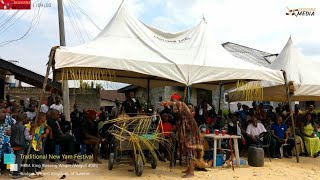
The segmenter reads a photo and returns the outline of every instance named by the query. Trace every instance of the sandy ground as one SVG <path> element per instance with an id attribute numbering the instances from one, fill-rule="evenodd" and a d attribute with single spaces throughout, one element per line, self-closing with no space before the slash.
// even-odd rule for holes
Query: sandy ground
<path id="1" fill-rule="evenodd" d="M 314 159 L 314 158 L 300 157 L 300 164 L 296 163 L 295 159 L 273 159 L 271 163 L 268 159 L 265 159 L 265 167 L 257 168 L 247 166 L 236 168 L 233 172 L 231 168 L 219 168 L 215 169 L 209 168 L 207 172 L 196 172 L 193 179 L 224 180 L 253 180 L 257 179 L 261 180 L 266 179 L 272 179 L 277 180 L 282 179 L 311 180 L 320 179 L 320 158 Z M 80 163 L 84 167 L 67 167 L 69 168 L 61 167 L 56 168 L 54 167 L 46 168 L 43 172 L 46 176 L 40 179 L 59 179 L 63 174 L 67 175 L 65 179 L 82 179 L 89 180 L 90 178 L 95 180 L 104 179 L 112 180 L 125 179 L 140 179 L 144 180 L 148 179 L 155 180 L 159 179 L 162 180 L 170 180 L 181 179 L 183 167 L 177 166 L 170 172 L 168 163 L 160 163 L 156 169 L 151 169 L 150 165 L 145 166 L 144 171 L 141 177 L 136 177 L 133 171 L 133 166 L 127 165 L 116 165 L 112 171 L 107 170 L 107 161 L 103 161 L 103 164 L 91 167 L 90 161 L 85 161 Z M 8 179 L 11 177 L 7 175 L 2 175 L 0 179 Z M 23 180 L 30 178 L 20 178 Z M 53 164 L 48 164 L 52 166 Z"/>

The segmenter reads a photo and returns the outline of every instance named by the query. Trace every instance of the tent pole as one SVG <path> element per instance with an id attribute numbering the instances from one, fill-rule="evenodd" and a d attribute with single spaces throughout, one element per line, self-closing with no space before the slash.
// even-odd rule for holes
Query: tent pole
<path id="1" fill-rule="evenodd" d="M 294 140 L 296 151 L 297 149 L 297 143 L 295 139 L 296 135 L 295 130 L 295 124 L 293 114 L 291 114 L 292 110 L 291 109 L 291 97 L 289 89 L 289 84 L 288 84 L 286 72 L 283 70 L 282 70 L 285 82 L 285 86 L 286 90 L 287 98 L 289 106 L 290 116 L 292 125 Z M 296 153 L 296 158 L 298 164 L 299 162 L 299 156 L 297 152 Z"/>
<path id="2" fill-rule="evenodd" d="M 63 98 L 63 104 L 65 119 L 68 121 L 70 121 L 70 106 L 69 91 L 68 80 L 62 80 Z M 57 0 L 58 10 L 59 27 L 60 45 L 61 46 L 66 46 L 65 35 L 64 20 L 63 9 L 62 0 Z"/>
<path id="3" fill-rule="evenodd" d="M 222 82 L 220 82 L 219 85 L 219 97 L 218 110 L 218 114 L 221 109 L 221 100 L 222 96 L 221 98 L 222 94 Z"/>
<path id="4" fill-rule="evenodd" d="M 229 115 L 231 113 L 230 104 L 229 93 L 228 95 L 228 109 Z"/>
<path id="5" fill-rule="evenodd" d="M 190 103 L 191 99 L 191 97 L 190 86 L 187 87 L 188 93 L 188 103 Z"/>
<path id="6" fill-rule="evenodd" d="M 47 84 L 48 80 L 49 72 L 50 74 L 50 69 L 51 67 L 54 54 L 53 52 L 52 52 L 49 57 L 49 61 L 47 67 L 45 78 L 44 80 L 42 89 L 40 93 L 40 98 L 39 103 L 41 104 L 43 100 L 43 98 L 45 94 Z M 36 123 L 39 117 L 39 113 L 41 108 L 41 106 L 38 106 L 36 112 L 36 119 L 35 121 Z M 29 155 L 31 150 L 32 143 L 29 143 L 29 145 L 27 151 L 27 155 Z M 26 166 L 24 166 L 22 171 L 25 172 L 26 172 Z M 27 159 L 25 159 L 24 164 L 27 164 Z M 30 142 L 32 142 L 33 138 L 32 139 Z M 32 133 L 34 132 L 29 132 Z"/>
<path id="7" fill-rule="evenodd" d="M 149 111 L 150 103 L 149 105 L 150 101 L 150 79 L 148 79 L 147 82 L 147 108 Z"/>

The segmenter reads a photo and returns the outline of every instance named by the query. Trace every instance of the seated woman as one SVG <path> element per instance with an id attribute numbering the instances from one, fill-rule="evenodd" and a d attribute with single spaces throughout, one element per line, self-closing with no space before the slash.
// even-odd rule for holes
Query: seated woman
<path id="1" fill-rule="evenodd" d="M 305 116 L 305 121 L 301 128 L 301 132 L 304 137 L 303 137 L 304 139 L 306 148 L 309 155 L 309 156 L 314 157 L 318 157 L 320 154 L 320 141 L 319 136 L 318 138 L 315 132 L 316 132 L 316 130 L 313 123 L 312 117 L 310 113 L 307 113 Z"/>
<path id="2" fill-rule="evenodd" d="M 297 144 L 297 151 L 294 147 L 293 152 L 293 153 L 295 156 L 297 152 L 298 155 L 302 155 L 305 154 L 304 142 L 302 138 L 300 138 L 302 137 L 296 134 L 295 139 L 295 140 Z M 290 120 L 286 122 L 288 123 L 287 124 L 289 128 L 288 127 L 289 138 L 293 139 L 293 134 L 294 136 L 292 124 Z M 297 132 L 297 128 L 296 126 L 296 130 Z"/>
<path id="3" fill-rule="evenodd" d="M 99 146 L 101 143 L 103 141 L 98 132 L 98 125 L 96 121 L 95 123 L 96 116 L 96 112 L 93 110 L 88 110 L 85 118 L 82 125 L 83 134 L 84 140 L 83 138 L 83 143 L 87 145 L 91 145 L 94 147 L 93 162 L 94 163 L 101 164 L 101 163 L 98 159 Z"/>

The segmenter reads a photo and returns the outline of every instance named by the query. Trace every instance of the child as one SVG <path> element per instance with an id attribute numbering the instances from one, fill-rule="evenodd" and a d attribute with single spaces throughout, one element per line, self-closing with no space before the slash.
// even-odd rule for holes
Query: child
<path id="1" fill-rule="evenodd" d="M 31 132 L 34 132 L 34 136 L 31 142 L 31 149 L 30 154 L 39 155 L 41 155 L 41 151 L 43 147 L 42 144 L 42 140 L 49 134 L 49 130 L 47 129 L 45 130 L 44 126 L 43 126 L 46 120 L 46 114 L 44 113 L 39 113 L 38 118 L 36 122 L 34 122 L 34 127 L 33 125 L 32 127 L 30 122 L 27 126 L 26 124 L 28 130 Z M 30 173 L 29 177 L 32 178 L 42 177 L 41 169 L 42 167 L 41 159 L 31 159 L 31 164 Z"/>
<path id="2" fill-rule="evenodd" d="M 13 173 L 13 178 L 16 179 L 22 177 L 23 177 L 22 171 L 21 173 L 20 171 L 21 165 L 22 163 L 21 154 L 24 154 L 24 151 L 27 147 L 27 142 L 25 141 L 29 141 L 32 139 L 32 135 L 30 135 L 27 129 L 24 125 L 23 122 L 26 117 L 25 113 L 19 113 L 16 118 L 17 122 L 16 124 L 12 126 L 11 131 L 11 137 L 10 142 L 15 155 L 15 164 L 17 164 L 19 170 Z"/>
<path id="3" fill-rule="evenodd" d="M 174 127 L 170 122 L 169 124 L 169 119 L 168 114 L 164 113 L 163 115 L 162 113 L 162 121 L 159 123 L 158 128 L 159 132 L 163 134 L 165 138 L 165 139 L 169 140 L 172 132 L 173 132 L 174 128 Z M 161 153 L 160 160 L 164 161 L 165 155 L 167 155 L 169 154 L 166 148 L 163 144 L 160 144 L 159 151 Z"/>
<path id="4" fill-rule="evenodd" d="M 169 121 L 169 119 L 168 114 L 164 113 L 162 116 L 162 121 L 163 122 L 159 123 L 158 128 L 161 134 L 162 132 L 165 137 L 169 137 L 173 131 L 174 127 L 173 126 Z"/>

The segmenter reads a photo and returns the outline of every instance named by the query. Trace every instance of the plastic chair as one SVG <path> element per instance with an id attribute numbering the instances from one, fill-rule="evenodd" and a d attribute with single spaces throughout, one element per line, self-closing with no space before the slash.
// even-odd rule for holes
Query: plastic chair
<path id="1" fill-rule="evenodd" d="M 267 149 L 268 154 L 270 162 L 271 160 L 270 148 L 272 136 L 271 133 L 271 131 L 267 131 L 269 132 L 261 133 L 259 136 L 259 140 L 258 138 L 259 143 L 258 143 L 257 147 L 260 147 L 264 149 Z"/>
<path id="2" fill-rule="evenodd" d="M 282 144 L 280 148 L 280 154 L 282 159 L 284 156 L 283 152 L 283 148 L 284 146 L 288 146 L 290 144 Z"/>

